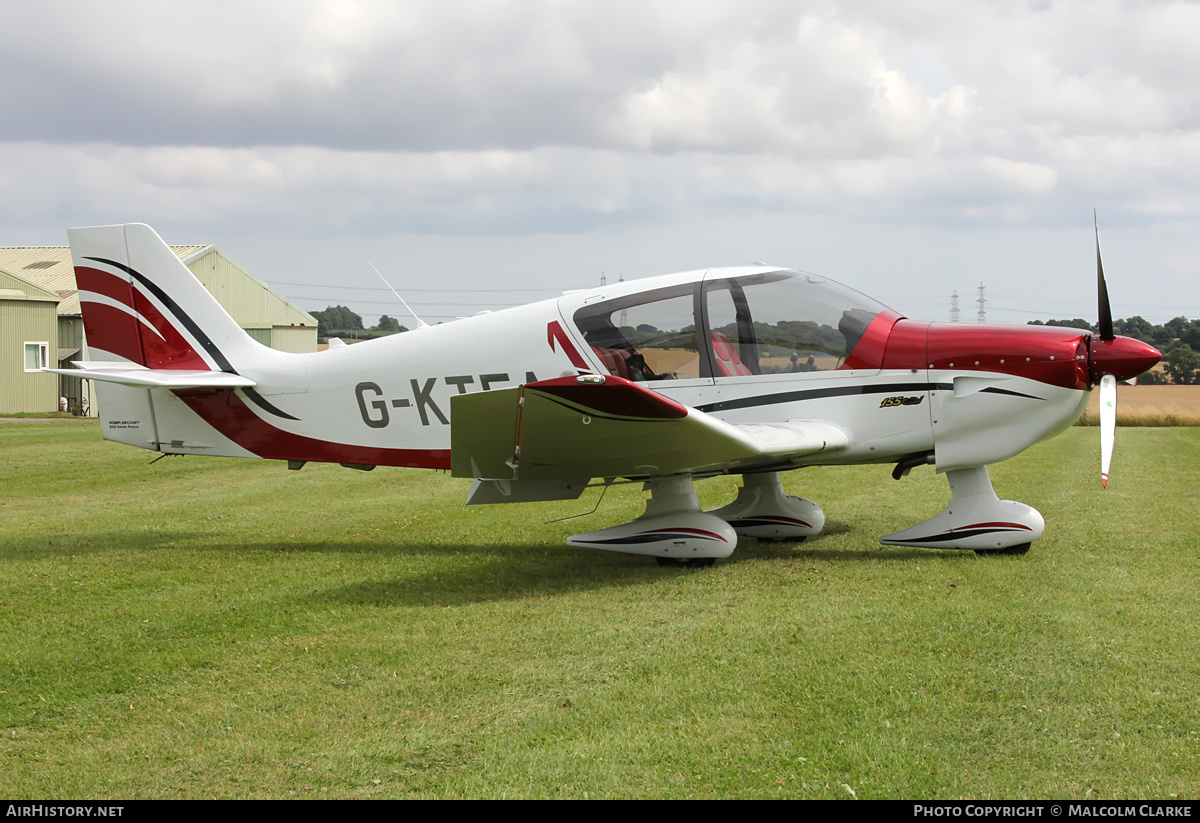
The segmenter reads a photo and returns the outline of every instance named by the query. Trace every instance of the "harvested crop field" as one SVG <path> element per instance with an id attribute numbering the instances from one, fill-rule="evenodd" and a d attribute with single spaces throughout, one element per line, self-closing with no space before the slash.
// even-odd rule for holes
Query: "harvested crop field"
<path id="1" fill-rule="evenodd" d="M 1200 385 L 1143 385 L 1133 386 L 1118 384 L 1118 408 L 1141 411 L 1150 409 L 1162 411 L 1174 410 L 1196 414 L 1200 414 Z M 1088 411 L 1094 413 L 1098 411 L 1098 391 L 1093 391 Z"/>
<path id="2" fill-rule="evenodd" d="M 1132 386 L 1118 383 L 1118 423 L 1124 425 L 1200 425 L 1200 385 L 1144 385 Z M 1093 424 L 1098 420 L 1099 402 L 1099 391 L 1094 389 L 1083 419 L 1085 423 Z"/>

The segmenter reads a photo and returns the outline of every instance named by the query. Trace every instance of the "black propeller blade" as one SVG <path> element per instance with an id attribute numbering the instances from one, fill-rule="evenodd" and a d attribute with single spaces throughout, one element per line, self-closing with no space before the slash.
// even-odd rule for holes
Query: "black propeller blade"
<path id="1" fill-rule="evenodd" d="M 1110 341 L 1115 339 L 1111 309 L 1103 270 L 1098 233 L 1098 220 L 1094 209 L 1094 218 L 1096 242 L 1098 301 L 1098 327 L 1101 341 Z"/>

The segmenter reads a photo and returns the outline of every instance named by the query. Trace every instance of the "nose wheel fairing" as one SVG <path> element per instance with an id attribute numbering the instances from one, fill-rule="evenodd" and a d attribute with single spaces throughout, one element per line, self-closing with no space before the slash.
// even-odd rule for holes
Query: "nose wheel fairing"
<path id="1" fill-rule="evenodd" d="M 890 534 L 879 540 L 884 545 L 909 546 L 942 549 L 968 549 L 982 551 L 1009 549 L 1028 544 L 1040 538 L 1044 530 L 1044 519 L 1036 509 L 1015 501 L 999 500 L 993 489 L 985 465 L 946 472 L 953 498 L 943 512 L 922 523 Z"/>

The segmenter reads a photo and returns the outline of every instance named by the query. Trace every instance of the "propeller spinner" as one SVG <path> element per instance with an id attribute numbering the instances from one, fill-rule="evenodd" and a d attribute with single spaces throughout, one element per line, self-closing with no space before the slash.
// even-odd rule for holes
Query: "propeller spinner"
<path id="1" fill-rule="evenodd" d="M 1099 334 L 1089 339 L 1089 375 L 1091 386 L 1100 386 L 1101 470 L 1102 486 L 1106 488 L 1108 480 L 1115 435 L 1118 380 L 1129 380 L 1146 371 L 1161 360 L 1161 353 L 1154 347 L 1133 338 L 1119 337 L 1114 334 L 1111 309 L 1103 269 L 1098 230 L 1098 221 L 1094 211 L 1096 245 Z"/>

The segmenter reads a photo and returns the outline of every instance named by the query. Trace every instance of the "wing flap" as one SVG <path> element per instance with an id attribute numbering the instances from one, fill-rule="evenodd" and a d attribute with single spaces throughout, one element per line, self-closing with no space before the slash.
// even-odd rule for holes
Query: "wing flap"
<path id="1" fill-rule="evenodd" d="M 670 399 L 639 384 L 618 377 L 587 375 L 531 383 L 518 388 L 455 396 L 451 401 L 452 472 L 455 476 L 512 480 L 571 480 L 587 477 L 649 477 L 683 473 L 704 473 L 767 465 L 786 459 L 846 446 L 850 439 L 843 429 L 822 421 L 799 421 L 775 424 L 731 424 Z"/>

